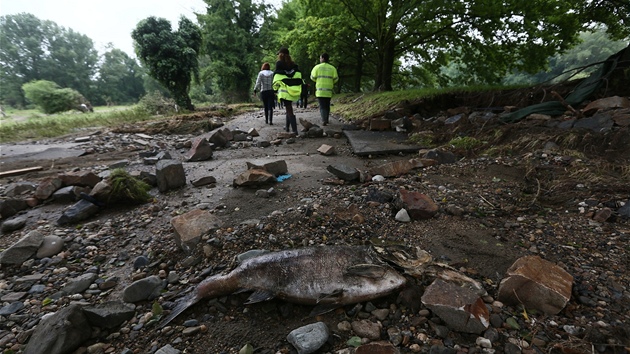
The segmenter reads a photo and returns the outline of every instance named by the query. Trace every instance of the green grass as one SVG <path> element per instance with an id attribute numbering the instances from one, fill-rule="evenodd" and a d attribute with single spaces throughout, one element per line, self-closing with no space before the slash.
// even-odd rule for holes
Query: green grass
<path id="1" fill-rule="evenodd" d="M 506 89 L 508 87 L 464 87 L 466 88 L 454 87 L 456 88 L 436 89 L 415 89 L 400 91 L 376 92 L 355 93 L 341 94 L 334 96 L 332 101 L 333 105 L 331 109 L 334 113 L 339 114 L 350 120 L 357 120 L 390 110 L 403 101 L 414 101 L 434 97 L 443 94 L 469 92 L 476 92 L 498 90 Z"/>
<path id="2" fill-rule="evenodd" d="M 4 113 L 8 115 L 0 120 L 0 143 L 11 142 L 40 138 L 47 138 L 65 135 L 81 129 L 93 127 L 113 126 L 124 123 L 131 123 L 148 120 L 153 118 L 149 113 L 136 106 L 121 106 L 117 107 L 96 107 L 94 113 L 67 112 L 57 114 L 47 115 L 35 110 L 17 110 L 11 109 Z"/>

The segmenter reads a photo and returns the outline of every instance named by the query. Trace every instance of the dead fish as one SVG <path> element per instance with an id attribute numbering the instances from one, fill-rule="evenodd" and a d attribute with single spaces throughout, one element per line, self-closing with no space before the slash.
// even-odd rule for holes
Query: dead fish
<path id="1" fill-rule="evenodd" d="M 384 261 L 371 246 L 318 246 L 267 253 L 244 261 L 236 268 L 227 274 L 214 275 L 204 280 L 188 295 L 178 301 L 169 315 L 160 323 L 160 327 L 164 326 L 192 305 L 205 298 L 214 298 L 246 291 L 253 291 L 246 303 L 251 304 L 276 298 L 295 303 L 334 308 L 349 304 L 369 301 L 390 294 L 404 286 L 407 280 L 400 272 Z"/>

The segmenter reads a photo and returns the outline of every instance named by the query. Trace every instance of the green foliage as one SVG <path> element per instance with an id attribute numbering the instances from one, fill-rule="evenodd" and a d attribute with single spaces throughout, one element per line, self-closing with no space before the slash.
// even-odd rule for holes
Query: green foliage
<path id="1" fill-rule="evenodd" d="M 559 53 L 548 58 L 548 69 L 532 75 L 522 72 L 516 72 L 504 78 L 503 82 L 507 84 L 537 84 L 545 82 L 558 82 L 566 80 L 570 78 L 579 78 L 587 76 L 595 69 L 587 66 L 601 61 L 616 53 L 629 44 L 625 41 L 613 41 L 603 28 L 592 32 L 582 32 L 579 36 L 579 42 L 577 45 L 563 53 Z"/>
<path id="2" fill-rule="evenodd" d="M 74 89 L 84 94 L 87 98 L 91 98 L 93 94 L 92 79 L 96 72 L 98 56 L 91 39 L 86 36 L 60 26 L 50 21 L 42 21 L 30 14 L 23 13 L 14 15 L 0 16 L 0 78 L 3 82 L 0 86 L 0 100 L 5 104 L 17 107 L 26 107 L 26 102 L 21 89 L 23 84 L 36 80 L 44 80 L 53 81 L 62 87 Z"/>
<path id="3" fill-rule="evenodd" d="M 171 94 L 179 106 L 185 109 L 195 110 L 188 93 L 192 79 L 199 80 L 199 68 L 197 59 L 202 42 L 202 38 L 198 27 L 185 17 L 180 18 L 178 31 L 172 31 L 170 22 L 162 18 L 150 17 L 139 22 L 132 34 L 138 56 L 141 61 L 148 70 L 148 74 L 162 84 Z"/>
<path id="4" fill-rule="evenodd" d="M 91 103 L 101 105 L 105 104 L 109 105 L 130 103 L 134 103 L 145 94 L 142 70 L 135 60 L 129 57 L 126 53 L 118 49 L 112 48 L 102 56 L 102 62 L 99 69 L 99 76 L 97 81 L 98 89 L 98 98 Z"/>
<path id="5" fill-rule="evenodd" d="M 26 98 L 38 106 L 44 113 L 49 114 L 57 113 L 66 111 L 76 109 L 81 102 L 82 98 L 81 94 L 72 89 L 66 88 L 61 88 L 54 82 L 44 80 L 40 80 L 27 83 L 22 86 Z"/>
<path id="6" fill-rule="evenodd" d="M 475 138 L 471 137 L 457 137 L 451 140 L 450 140 L 448 144 L 453 146 L 454 148 L 461 149 L 465 149 L 467 150 L 475 148 L 483 144 L 483 142 Z"/>
<path id="7" fill-rule="evenodd" d="M 139 204 L 149 201 L 152 197 L 148 192 L 151 188 L 148 184 L 138 179 L 133 177 L 123 169 L 113 169 L 108 179 L 112 187 L 108 200 L 108 203 L 119 203 L 121 202 Z"/>
<path id="8" fill-rule="evenodd" d="M 142 109 L 149 113 L 154 114 L 170 114 L 175 113 L 175 101 L 162 95 L 159 91 L 153 91 L 142 98 L 137 106 Z"/>
<path id="9" fill-rule="evenodd" d="M 208 57 L 209 62 L 202 72 L 203 81 L 211 81 L 217 87 L 226 102 L 243 102 L 249 100 L 256 76 L 261 65 L 261 55 L 260 25 L 265 19 L 267 7 L 261 4 L 257 4 L 250 0 L 205 0 L 206 5 L 206 14 L 199 14 L 198 18 L 204 38 L 203 52 Z"/>
<path id="10" fill-rule="evenodd" d="M 435 145 L 433 141 L 434 137 L 430 133 L 422 132 L 418 132 L 411 134 L 408 139 L 408 141 L 412 144 L 418 145 L 422 147 L 428 148 L 433 147 Z"/>

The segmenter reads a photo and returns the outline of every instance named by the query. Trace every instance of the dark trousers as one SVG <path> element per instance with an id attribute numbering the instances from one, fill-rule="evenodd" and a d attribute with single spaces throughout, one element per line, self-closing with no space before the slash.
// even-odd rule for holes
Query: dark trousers
<path id="1" fill-rule="evenodd" d="M 269 90 L 265 91 L 261 91 L 261 99 L 263 103 L 266 123 L 272 123 L 273 119 L 273 110 L 275 103 L 275 95 L 273 90 Z"/>
<path id="2" fill-rule="evenodd" d="M 329 121 L 331 98 L 327 97 L 317 97 L 319 105 L 319 109 L 321 118 L 323 123 L 328 123 Z"/>
<path id="3" fill-rule="evenodd" d="M 285 131 L 289 132 L 290 130 L 294 132 L 293 133 L 297 134 L 298 133 L 297 128 L 297 123 L 295 114 L 293 112 L 293 108 L 292 104 L 293 102 L 282 99 L 281 102 L 284 106 L 286 110 L 286 124 Z"/>

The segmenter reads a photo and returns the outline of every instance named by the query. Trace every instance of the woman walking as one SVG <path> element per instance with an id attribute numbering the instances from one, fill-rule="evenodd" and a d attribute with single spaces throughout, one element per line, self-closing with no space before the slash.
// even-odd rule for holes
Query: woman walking
<path id="1" fill-rule="evenodd" d="M 293 62 L 287 48 L 281 48 L 278 53 L 278 59 L 274 73 L 273 84 L 273 88 L 277 91 L 279 100 L 286 110 L 286 124 L 285 131 L 289 132 L 291 128 L 292 132 L 298 135 L 297 126 L 297 121 L 293 111 L 292 103 L 300 98 L 302 83 L 303 85 L 302 75 L 299 70 L 298 65 Z"/>
<path id="2" fill-rule="evenodd" d="M 268 124 L 273 125 L 273 110 L 275 103 L 275 94 L 272 86 L 273 82 L 274 72 L 270 70 L 270 64 L 266 62 L 262 65 L 261 70 L 257 77 L 254 89 L 254 95 L 256 95 L 257 91 L 260 91 L 261 96 L 260 97 L 263 103 L 265 116 L 265 123 Z"/>

